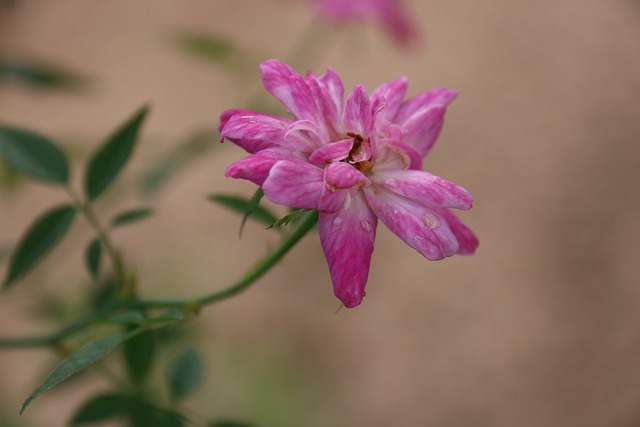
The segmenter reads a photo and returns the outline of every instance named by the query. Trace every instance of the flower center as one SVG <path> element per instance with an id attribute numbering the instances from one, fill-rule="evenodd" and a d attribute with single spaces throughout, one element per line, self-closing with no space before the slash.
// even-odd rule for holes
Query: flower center
<path id="1" fill-rule="evenodd" d="M 372 168 L 371 159 L 371 154 L 370 139 L 365 139 L 359 134 L 351 132 L 347 132 L 347 135 L 355 140 L 352 148 L 350 151 L 348 156 L 344 161 L 352 165 L 359 171 L 363 173 L 367 172 Z"/>

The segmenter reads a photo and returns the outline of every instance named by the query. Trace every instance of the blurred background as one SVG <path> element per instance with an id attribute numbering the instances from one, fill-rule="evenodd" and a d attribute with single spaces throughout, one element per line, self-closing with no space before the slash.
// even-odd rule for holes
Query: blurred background
<path id="1" fill-rule="evenodd" d="M 258 63 L 271 57 L 287 61 L 301 73 L 335 68 L 349 88 L 363 82 L 369 90 L 401 75 L 409 77 L 411 96 L 437 85 L 459 89 L 460 97 L 450 106 L 442 136 L 426 160 L 426 169 L 470 189 L 475 206 L 461 217 L 481 238 L 477 255 L 429 263 L 380 225 L 365 302 L 355 310 L 339 309 L 317 236 L 310 235 L 270 273 L 242 295 L 203 310 L 184 338 L 206 355 L 206 382 L 186 405 L 204 417 L 237 417 L 265 427 L 376 426 L 596 427 L 640 425 L 640 294 L 638 261 L 640 237 L 640 2 L 633 0 L 514 0 L 406 1 L 424 37 L 420 45 L 401 48 L 376 26 L 362 22 L 336 27 L 320 23 L 307 3 L 290 0 L 138 1 L 22 0 L 0 3 L 0 59 L 38 62 L 73 84 L 32 86 L 13 79 L 0 80 L 0 122 L 49 134 L 71 153 L 78 189 L 87 157 L 107 135 L 145 102 L 152 108 L 132 161 L 118 183 L 98 205 L 102 217 L 145 203 L 157 211 L 150 220 L 113 233 L 117 244 L 136 268 L 144 295 L 159 298 L 195 296 L 224 286 L 239 276 L 279 240 L 276 234 L 250 223 L 238 239 L 239 216 L 206 200 L 209 193 L 253 194 L 253 185 L 224 178 L 225 167 L 245 154 L 231 143 L 217 144 L 218 115 L 226 109 L 270 102 L 261 88 Z M 93 286 L 82 266 L 82 252 L 92 232 L 79 220 L 63 244 L 20 284 L 0 296 L 0 332 L 2 336 L 53 331 L 61 320 L 72 318 Z M 19 420 L 17 408 L 59 358 L 47 350 L 0 351 L 0 425 L 63 427 L 88 393 L 109 387 L 105 380 L 91 373 L 38 399 Z M 4 169 L 0 193 L 0 272 L 4 274 L 7 255 L 34 218 L 53 204 L 68 200 L 61 190 L 16 177 Z M 180 156 L 167 182 L 150 189 L 143 184 L 158 164 Z M 221 45 L 200 44 L 193 34 L 209 34 Z"/>

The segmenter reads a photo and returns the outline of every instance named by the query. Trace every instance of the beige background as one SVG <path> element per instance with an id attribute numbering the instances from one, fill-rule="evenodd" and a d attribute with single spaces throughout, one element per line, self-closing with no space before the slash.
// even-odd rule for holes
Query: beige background
<path id="1" fill-rule="evenodd" d="M 219 112 L 243 105 L 259 88 L 258 61 L 288 57 L 299 71 L 337 69 L 348 88 L 362 82 L 370 88 L 403 74 L 409 77 L 412 95 L 438 84 L 459 89 L 460 96 L 449 110 L 444 132 L 425 164 L 428 170 L 469 188 L 475 199 L 474 209 L 462 216 L 481 238 L 477 256 L 429 263 L 380 226 L 366 300 L 360 308 L 336 312 L 326 266 L 316 236 L 310 236 L 271 273 L 243 295 L 205 310 L 193 323 L 196 343 L 208 356 L 208 381 L 187 406 L 206 417 L 238 416 L 264 426 L 437 426 L 564 427 L 637 426 L 640 422 L 640 290 L 638 283 L 640 124 L 640 2 L 628 0 L 509 0 L 411 1 L 408 6 L 426 34 L 426 43 L 416 50 L 399 50 L 372 26 L 357 24 L 333 33 L 292 59 L 294 44 L 314 19 L 308 8 L 298 2 L 273 0 L 153 1 L 22 0 L 15 9 L 0 9 L 0 53 L 30 53 L 91 77 L 89 90 L 73 93 L 41 92 L 17 86 L 0 86 L 0 121 L 51 134 L 74 153 L 76 182 L 91 148 L 143 103 L 150 102 L 153 108 L 134 159 L 119 183 L 100 204 L 103 218 L 141 203 L 135 187 L 140 174 L 193 130 L 216 128 Z M 275 235 L 251 224 L 238 241 L 238 217 L 204 200 L 212 192 L 252 194 L 251 184 L 224 179 L 223 168 L 243 155 L 237 147 L 224 143 L 201 156 L 148 203 L 158 210 L 151 220 L 118 232 L 114 238 L 137 269 L 145 295 L 163 297 L 201 294 L 229 283 L 278 241 Z M 56 324 L 31 320 L 36 295 L 58 294 L 69 307 L 77 307 L 90 284 L 81 266 L 82 248 L 92 235 L 84 222 L 79 220 L 61 248 L 11 292 L 0 295 L 1 335 L 52 330 Z M 0 408 L 11 416 L 57 358 L 45 350 L 0 352 Z M 24 181 L 19 189 L 0 192 L 0 247 L 12 246 L 33 218 L 66 195 L 56 189 Z M 208 31 L 228 38 L 249 54 L 243 63 L 248 72 L 234 76 L 224 67 L 193 59 L 176 48 L 171 39 L 180 30 Z M 105 390 L 109 385 L 94 373 L 73 385 L 41 396 L 21 419 L 25 425 L 61 427 L 91 390 Z"/>

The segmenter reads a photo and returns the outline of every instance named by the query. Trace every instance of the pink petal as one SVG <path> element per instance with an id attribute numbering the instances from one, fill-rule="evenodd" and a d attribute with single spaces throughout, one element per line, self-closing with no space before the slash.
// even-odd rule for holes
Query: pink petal
<path id="1" fill-rule="evenodd" d="M 462 209 L 466 210 L 471 208 L 472 204 L 472 196 L 468 191 L 461 187 L 440 177 L 422 171 L 412 170 L 387 170 L 379 172 L 377 170 L 374 177 L 375 184 L 420 204 L 430 207 L 438 206 L 438 207 Z"/>
<path id="2" fill-rule="evenodd" d="M 412 116 L 433 106 L 441 106 L 446 107 L 457 97 L 457 91 L 448 89 L 441 87 L 437 87 L 428 91 L 413 97 L 403 102 L 400 107 L 393 121 L 398 124 L 402 124 Z"/>
<path id="3" fill-rule="evenodd" d="M 446 220 L 439 212 L 377 186 L 372 186 L 364 189 L 367 201 L 374 212 L 383 223 L 395 234 L 411 247 L 430 260 L 438 260 L 455 254 L 459 247 L 457 239 L 450 229 Z"/>
<path id="4" fill-rule="evenodd" d="M 298 160 L 281 160 L 272 167 L 267 178 L 262 185 L 262 189 L 269 200 L 281 204 L 292 207 L 312 209 L 316 209 L 323 189 L 323 170 L 308 163 Z"/>
<path id="5" fill-rule="evenodd" d="M 317 149 L 310 155 L 309 160 L 314 163 L 322 163 L 331 161 L 333 162 L 346 159 L 348 156 L 353 146 L 354 140 L 350 138 L 339 141 L 330 143 Z"/>
<path id="6" fill-rule="evenodd" d="M 319 222 L 319 230 L 320 240 L 328 263 L 335 294 L 347 308 L 351 308 L 360 304 L 363 298 L 365 286 L 367 281 L 376 232 L 377 220 L 374 214 L 368 207 L 360 191 L 353 191 L 348 197 L 342 209 L 335 213 L 320 213 Z"/>
<path id="7" fill-rule="evenodd" d="M 341 137 L 345 131 L 342 124 L 344 94 L 344 90 L 342 82 L 338 74 L 333 69 L 328 68 L 327 72 L 318 78 L 309 81 L 311 87 L 315 89 L 318 95 L 319 104 L 327 129 L 327 137 L 330 139 L 336 139 Z"/>
<path id="8" fill-rule="evenodd" d="M 324 185 L 320 200 L 317 209 L 322 212 L 336 212 L 342 208 L 353 187 L 370 186 L 371 182 L 367 177 L 348 163 L 342 162 L 337 162 L 328 164 L 324 171 Z"/>
<path id="9" fill-rule="evenodd" d="M 322 118 L 317 106 L 313 92 L 309 87 L 306 81 L 291 68 L 287 65 L 277 60 L 269 60 L 260 65 L 265 88 L 284 105 L 291 114 L 298 120 L 310 120 L 315 123 L 319 123 Z"/>
<path id="10" fill-rule="evenodd" d="M 390 120 L 394 118 L 403 100 L 407 90 L 408 82 L 407 77 L 402 77 L 383 84 L 375 89 L 370 98 L 373 105 L 380 99 L 383 99 L 385 104 L 385 109 L 382 115 Z"/>
<path id="11" fill-rule="evenodd" d="M 372 127 L 373 123 L 372 112 L 372 105 L 363 85 L 357 85 L 346 100 L 344 112 L 344 121 L 347 131 L 361 136 L 365 139 L 372 136 Z"/>
<path id="12" fill-rule="evenodd" d="M 225 122 L 221 129 L 221 139 L 226 138 L 252 154 L 264 149 L 282 144 L 285 130 L 289 125 L 291 121 L 287 119 L 274 117 L 258 113 L 246 111 L 232 116 Z"/>
<path id="13" fill-rule="evenodd" d="M 446 109 L 444 106 L 435 106 L 412 115 L 404 124 L 404 129 L 406 132 L 404 140 L 407 144 L 413 147 L 424 157 L 430 151 L 441 131 L 444 123 L 444 117 Z"/>
<path id="14" fill-rule="evenodd" d="M 374 169 L 375 173 L 383 171 L 407 169 L 422 170 L 423 166 L 422 155 L 414 148 L 398 140 L 388 139 L 380 140 L 379 154 Z"/>
<path id="15" fill-rule="evenodd" d="M 227 168 L 224 176 L 240 179 L 246 179 L 260 186 L 262 186 L 270 171 L 274 164 L 281 160 L 288 159 L 292 157 L 291 153 L 278 147 L 265 149 L 234 163 Z"/>
<path id="16" fill-rule="evenodd" d="M 309 154 L 318 148 L 324 146 L 326 142 L 326 139 L 322 137 L 316 124 L 308 120 L 301 120 L 294 122 L 285 130 L 282 145 L 294 151 L 298 151 Z"/>
<path id="17" fill-rule="evenodd" d="M 465 255 L 473 255 L 479 246 L 479 240 L 475 235 L 454 213 L 447 209 L 443 209 L 438 212 L 444 217 L 457 240 L 459 244 L 459 248 L 456 254 Z"/>

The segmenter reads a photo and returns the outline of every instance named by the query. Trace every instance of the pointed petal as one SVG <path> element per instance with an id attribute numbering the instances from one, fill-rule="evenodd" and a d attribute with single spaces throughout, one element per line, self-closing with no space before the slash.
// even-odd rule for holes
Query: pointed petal
<path id="1" fill-rule="evenodd" d="M 415 202 L 428 207 L 438 207 L 464 209 L 465 210 L 470 209 L 472 205 L 472 196 L 467 190 L 453 183 L 442 178 L 423 171 L 411 170 L 384 170 L 386 171 L 376 172 L 374 176 L 374 181 L 377 185 L 409 199 Z"/>
<path id="2" fill-rule="evenodd" d="M 403 100 L 407 90 L 408 82 L 407 77 L 401 77 L 397 79 L 383 84 L 374 91 L 371 96 L 371 101 L 374 106 L 379 99 L 384 99 L 385 108 L 382 114 L 386 118 L 392 122 Z"/>
<path id="3" fill-rule="evenodd" d="M 457 215 L 447 209 L 443 209 L 439 212 L 445 219 L 454 235 L 458 241 L 459 247 L 457 254 L 464 255 L 473 255 L 479 246 L 479 241 L 475 234 L 471 231 L 469 227 L 464 224 Z"/>
<path id="4" fill-rule="evenodd" d="M 277 60 L 269 60 L 260 65 L 265 88 L 284 105 L 291 114 L 298 120 L 310 120 L 315 123 L 319 123 L 322 119 L 319 111 L 312 91 L 305 80 L 289 66 Z"/>
<path id="5" fill-rule="evenodd" d="M 394 122 L 398 124 L 402 124 L 412 116 L 420 112 L 428 109 L 434 106 L 441 106 L 446 107 L 457 97 L 457 91 L 439 87 L 435 88 L 413 97 L 403 102 L 400 107 L 396 115 Z"/>
<path id="6" fill-rule="evenodd" d="M 270 171 L 274 164 L 282 160 L 292 158 L 292 154 L 283 149 L 275 147 L 262 150 L 241 160 L 230 165 L 225 172 L 225 176 L 240 179 L 246 179 L 260 186 L 262 186 Z"/>
<path id="7" fill-rule="evenodd" d="M 310 155 L 309 160 L 315 163 L 322 163 L 331 161 L 333 162 L 346 159 L 348 156 L 353 146 L 354 140 L 350 138 L 343 140 L 330 143 L 317 149 Z"/>
<path id="8" fill-rule="evenodd" d="M 435 106 L 415 114 L 408 119 L 404 124 L 405 135 L 404 140 L 407 144 L 413 147 L 424 157 L 430 151 L 441 131 L 444 123 L 444 116 L 447 108 L 441 106 Z"/>
<path id="9" fill-rule="evenodd" d="M 371 137 L 372 133 L 372 105 L 363 85 L 357 85 L 346 100 L 344 112 L 344 121 L 347 131 L 363 136 L 364 138 Z"/>
<path id="10" fill-rule="evenodd" d="M 267 178 L 262 185 L 262 189 L 269 200 L 281 204 L 292 207 L 312 209 L 316 209 L 323 189 L 323 170 L 308 163 L 298 160 L 283 160 L 276 163 L 271 169 Z"/>
<path id="11" fill-rule="evenodd" d="M 291 121 L 287 119 L 275 117 L 253 112 L 246 111 L 232 116 L 224 123 L 221 129 L 221 139 L 225 138 L 251 153 L 255 153 L 261 150 L 282 144 L 285 130 L 290 125 Z"/>
<path id="12" fill-rule="evenodd" d="M 366 203 L 360 191 L 354 192 L 348 195 L 349 202 L 344 205 L 343 209 L 335 213 L 320 213 L 319 222 L 319 230 L 320 240 L 328 263 L 335 294 L 343 303 L 346 307 L 351 308 L 360 304 L 364 295 L 364 291 L 368 276 L 371 258 L 373 250 L 377 224 L 377 219 Z"/>
<path id="13" fill-rule="evenodd" d="M 414 148 L 398 140 L 386 139 L 380 142 L 379 154 L 374 169 L 375 173 L 390 170 L 398 170 L 405 169 L 422 170 L 423 166 L 422 155 Z"/>
<path id="14" fill-rule="evenodd" d="M 321 136 L 320 131 L 316 125 L 316 124 L 308 120 L 301 120 L 294 122 L 285 130 L 282 145 L 287 148 L 309 154 L 318 148 L 325 145 L 325 139 Z"/>
<path id="15" fill-rule="evenodd" d="M 327 136 L 330 140 L 339 138 L 346 132 L 343 128 L 342 118 L 343 114 L 344 90 L 342 82 L 338 74 L 333 69 L 328 68 L 326 73 L 318 78 L 308 80 L 318 94 L 319 104 L 327 129 Z"/>
<path id="16" fill-rule="evenodd" d="M 430 260 L 438 260 L 455 254 L 459 250 L 458 241 L 450 229 L 445 218 L 433 209 L 421 205 L 401 196 L 379 187 L 372 186 L 364 189 L 364 191 L 368 204 L 381 221 L 395 234 L 411 247 Z"/>

